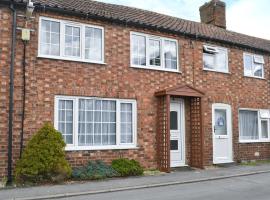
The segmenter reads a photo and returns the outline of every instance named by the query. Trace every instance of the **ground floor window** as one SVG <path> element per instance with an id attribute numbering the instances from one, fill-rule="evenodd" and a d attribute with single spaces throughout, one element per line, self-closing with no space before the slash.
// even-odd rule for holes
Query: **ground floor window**
<path id="1" fill-rule="evenodd" d="M 261 142 L 270 141 L 269 133 L 269 129 L 270 111 L 268 110 L 254 110 L 240 109 L 239 112 L 239 126 L 240 138 L 240 142 Z"/>
<path id="2" fill-rule="evenodd" d="M 67 145 L 66 150 L 100 149 L 129 148 L 134 148 L 136 145 L 136 100 L 114 99 L 77 97 L 59 96 L 55 96 L 55 126 L 62 134 Z"/>

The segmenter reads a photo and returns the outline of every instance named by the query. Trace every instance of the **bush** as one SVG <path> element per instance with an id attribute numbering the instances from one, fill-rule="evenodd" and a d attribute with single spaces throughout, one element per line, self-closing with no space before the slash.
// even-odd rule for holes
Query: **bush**
<path id="1" fill-rule="evenodd" d="M 114 177 L 119 175 L 112 167 L 105 164 L 104 162 L 100 161 L 90 161 L 87 165 L 83 167 L 75 168 L 72 173 L 72 177 L 75 179 L 86 180 L 96 180 L 101 179 Z"/>
<path id="2" fill-rule="evenodd" d="M 71 169 L 68 163 L 65 158 L 65 150 L 64 152 L 65 143 L 62 137 L 61 133 L 55 130 L 53 126 L 49 124 L 45 124 L 31 139 L 28 143 L 23 152 L 22 157 L 17 163 L 15 170 L 15 178 L 17 183 L 36 183 L 48 181 L 59 182 L 70 177 L 71 173 Z"/>
<path id="3" fill-rule="evenodd" d="M 137 176 L 142 175 L 144 170 L 143 169 L 139 162 L 132 159 L 132 160 L 127 159 L 123 158 L 121 159 L 117 159 L 112 161 L 112 168 L 116 171 L 122 176 Z"/>

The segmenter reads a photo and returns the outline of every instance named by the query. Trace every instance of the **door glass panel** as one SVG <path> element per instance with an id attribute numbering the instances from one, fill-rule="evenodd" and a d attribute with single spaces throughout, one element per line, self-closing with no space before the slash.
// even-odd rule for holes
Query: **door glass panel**
<path id="1" fill-rule="evenodd" d="M 178 140 L 170 140 L 170 149 L 173 150 L 178 150 Z"/>
<path id="2" fill-rule="evenodd" d="M 214 126 L 215 131 L 215 135 L 227 135 L 227 123 L 226 114 L 226 110 L 222 109 L 216 109 L 215 112 L 215 128 Z"/>
<path id="3" fill-rule="evenodd" d="M 178 130 L 178 122 L 177 124 L 178 121 L 177 116 L 178 118 L 177 111 L 171 111 L 170 114 L 170 129 L 173 130 Z"/>

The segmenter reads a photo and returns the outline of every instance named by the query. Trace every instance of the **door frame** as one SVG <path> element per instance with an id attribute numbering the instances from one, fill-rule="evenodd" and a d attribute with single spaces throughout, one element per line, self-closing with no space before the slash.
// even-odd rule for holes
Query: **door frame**
<path id="1" fill-rule="evenodd" d="M 178 105 L 180 109 L 178 125 L 179 125 L 179 134 L 180 132 L 179 138 L 181 138 L 181 148 L 182 147 L 180 151 L 181 151 L 183 160 L 182 158 L 182 160 L 181 163 L 174 165 L 173 166 L 170 159 L 170 167 L 179 167 L 186 166 L 186 151 L 185 134 L 186 134 L 185 129 L 185 102 L 183 98 L 174 98 L 172 97 L 170 102 L 170 106 L 171 108 L 171 104 L 176 104 Z M 171 151 L 170 149 L 170 153 L 171 155 Z M 171 135 L 170 138 L 171 140 Z M 179 144 L 179 139 L 178 142 Z M 169 134 L 171 134 L 170 132 Z M 171 109 L 170 110 L 171 112 Z M 180 136 L 181 134 L 181 137 Z M 179 146 L 178 147 L 179 149 Z"/>
<path id="2" fill-rule="evenodd" d="M 232 112 L 231 105 L 222 103 L 216 103 L 212 104 L 212 142 L 213 146 L 212 150 L 213 156 L 213 164 L 232 163 L 233 161 L 233 140 L 232 123 Z M 215 133 L 214 131 L 215 127 L 214 121 L 215 123 L 215 109 L 226 109 L 227 124 L 227 128 L 229 144 L 229 148 L 230 152 L 229 151 L 230 156 L 230 160 L 227 161 L 229 162 L 221 162 L 216 160 L 215 157 L 215 152 L 214 150 L 216 145 L 215 142 Z"/>

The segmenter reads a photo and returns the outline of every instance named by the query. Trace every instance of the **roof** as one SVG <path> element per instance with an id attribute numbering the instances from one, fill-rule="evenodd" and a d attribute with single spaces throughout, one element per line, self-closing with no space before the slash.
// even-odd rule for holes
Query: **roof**
<path id="1" fill-rule="evenodd" d="M 160 31 L 192 37 L 198 39 L 207 40 L 215 42 L 219 42 L 244 48 L 254 49 L 255 50 L 270 53 L 270 40 L 253 37 L 238 33 L 214 26 L 182 19 L 166 15 L 144 10 L 125 6 L 105 3 L 89 0 L 32 0 L 37 9 L 42 9 L 61 12 L 67 12 L 71 14 L 92 18 L 113 21 L 119 23 L 147 28 Z M 23 2 L 23 0 L 14 0 L 19 4 Z"/>
<path id="2" fill-rule="evenodd" d="M 174 96 L 179 96 L 196 97 L 200 97 L 204 96 L 205 93 L 189 85 L 182 85 L 180 86 L 172 87 L 159 91 L 155 93 L 155 96 L 163 96 L 167 95 Z"/>

